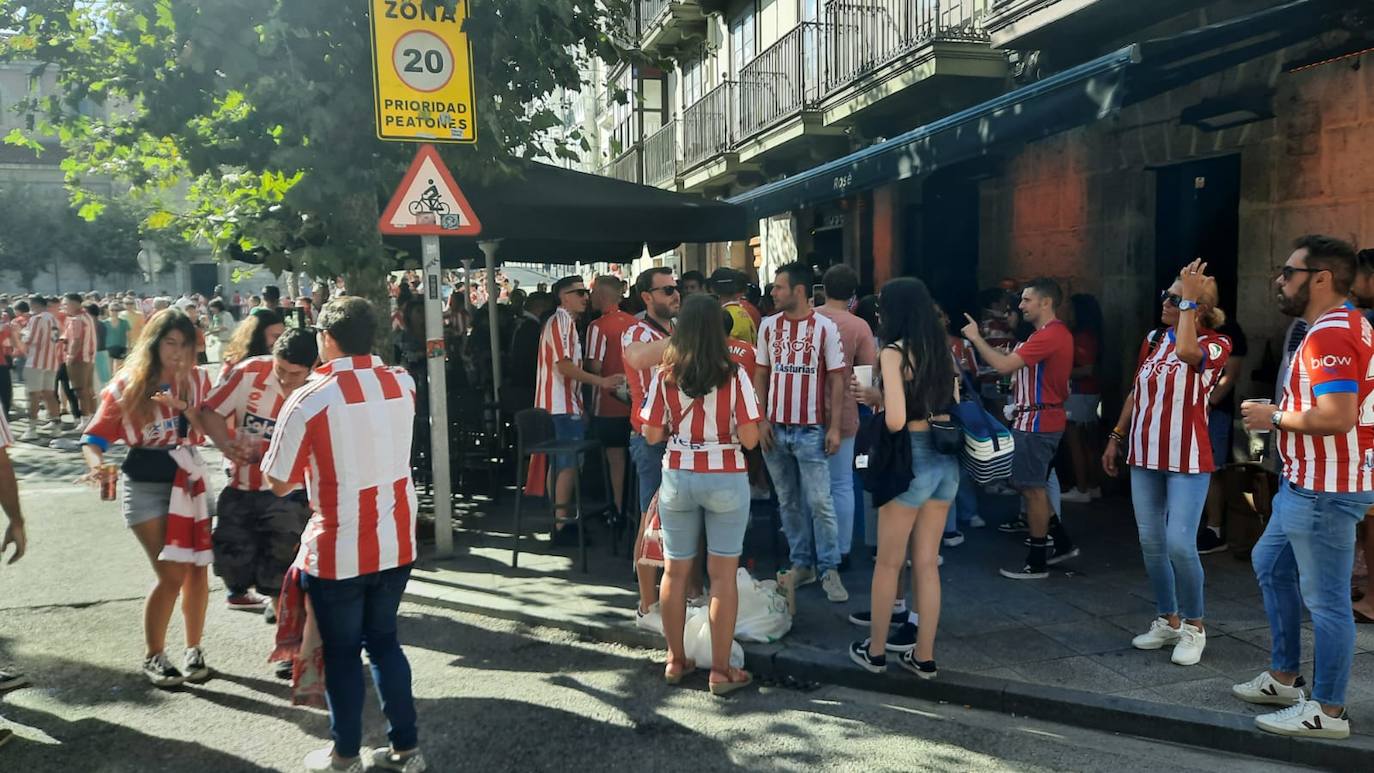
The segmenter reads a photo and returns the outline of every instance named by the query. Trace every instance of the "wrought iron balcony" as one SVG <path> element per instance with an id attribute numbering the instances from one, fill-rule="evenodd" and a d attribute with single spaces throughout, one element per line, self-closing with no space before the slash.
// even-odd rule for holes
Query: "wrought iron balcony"
<path id="1" fill-rule="evenodd" d="M 606 176 L 629 182 L 640 183 L 640 151 L 639 147 L 633 147 L 624 153 L 605 167 L 603 173 Z"/>
<path id="2" fill-rule="evenodd" d="M 704 38 L 706 31 L 707 9 L 703 8 L 701 0 L 639 0 L 640 47 L 646 52 L 667 52 L 691 41 Z"/>
<path id="3" fill-rule="evenodd" d="M 738 88 L 741 139 L 750 137 L 785 119 L 796 115 L 818 103 L 823 94 L 822 24 L 804 21 L 766 49 L 741 69 Z"/>
<path id="4" fill-rule="evenodd" d="M 684 110 L 682 118 L 683 128 L 683 159 L 684 169 L 689 169 L 730 151 L 737 135 L 738 107 L 736 99 L 737 91 L 735 81 L 726 81 L 709 92 L 698 101 Z"/>
<path id="5" fill-rule="evenodd" d="M 991 0 L 834 0 L 826 4 L 826 90 L 835 90 L 913 51 L 938 41 L 987 43 L 989 39 L 982 25 Z"/>
<path id="6" fill-rule="evenodd" d="M 675 180 L 679 171 L 677 148 L 677 121 L 670 121 L 645 140 L 643 145 L 644 165 L 644 184 L 662 187 L 668 186 Z"/>

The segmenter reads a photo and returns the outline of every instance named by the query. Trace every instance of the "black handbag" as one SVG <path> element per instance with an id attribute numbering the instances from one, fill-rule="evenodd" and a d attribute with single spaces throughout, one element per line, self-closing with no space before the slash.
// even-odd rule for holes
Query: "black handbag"
<path id="1" fill-rule="evenodd" d="M 939 420 L 931 418 L 929 422 L 931 437 L 934 448 L 940 454 L 952 456 L 958 456 L 962 451 L 964 444 L 963 432 L 959 426 L 951 420 Z"/>
<path id="2" fill-rule="evenodd" d="M 855 464 L 866 491 L 870 492 L 875 507 L 881 507 L 909 488 L 914 476 L 910 432 L 904 427 L 896 432 L 889 432 L 886 426 L 884 411 L 865 418 L 856 437 L 855 447 L 856 451 Z"/>
<path id="3" fill-rule="evenodd" d="M 178 466 L 170 455 L 171 448 L 163 449 L 136 448 L 130 449 L 121 467 L 122 471 L 131 481 L 145 483 L 164 483 L 169 484 L 175 481 Z"/>

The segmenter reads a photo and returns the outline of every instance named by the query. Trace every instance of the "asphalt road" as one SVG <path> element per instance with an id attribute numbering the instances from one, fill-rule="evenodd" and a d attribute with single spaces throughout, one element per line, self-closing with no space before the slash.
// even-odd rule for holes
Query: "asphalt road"
<path id="1" fill-rule="evenodd" d="M 403 607 L 402 637 L 412 663 L 424 748 L 435 771 L 713 770 L 1154 771 L 1164 764 L 1173 770 L 1240 771 L 1293 770 L 1288 766 L 946 705 L 827 687 L 808 693 L 778 688 L 751 689 L 725 701 L 707 694 L 704 673 L 675 688 L 662 684 L 658 653 L 584 642 L 569 633 L 410 605 Z M 0 751 L 0 771 L 295 771 L 306 753 L 328 743 L 327 715 L 287 705 L 285 684 L 273 679 L 266 661 L 273 631 L 256 616 L 224 609 L 222 587 L 215 585 L 205 648 L 218 677 L 206 684 L 168 693 L 148 686 L 138 670 L 141 653 L 140 604 L 150 573 L 115 509 L 69 483 L 78 467 L 72 454 L 24 449 L 18 453 L 24 503 L 30 524 L 30 555 L 17 565 L 0 567 L 0 664 L 13 664 L 30 674 L 36 685 L 2 696 L 0 716 L 20 736 Z M 384 722 L 369 698 L 365 743 L 384 743 Z M 179 620 L 169 641 L 180 641 Z"/>

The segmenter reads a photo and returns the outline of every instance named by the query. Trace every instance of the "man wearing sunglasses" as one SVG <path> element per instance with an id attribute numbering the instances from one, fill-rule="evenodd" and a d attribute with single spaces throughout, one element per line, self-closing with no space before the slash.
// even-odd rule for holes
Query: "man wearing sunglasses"
<path id="1" fill-rule="evenodd" d="M 1252 561 L 1263 596 L 1272 636 L 1271 667 L 1249 682 L 1232 686 L 1233 695 L 1248 702 L 1289 707 L 1255 719 L 1260 729 L 1277 734 L 1325 738 L 1347 738 L 1351 729 L 1344 708 L 1353 659 L 1355 632 L 1349 585 L 1354 556 L 1356 526 L 1374 501 L 1374 328 L 1348 300 L 1356 274 L 1355 252 L 1349 244 L 1329 236 L 1300 237 L 1275 282 L 1276 298 L 1283 313 L 1306 320 L 1307 331 L 1294 356 L 1279 405 L 1246 402 L 1241 409 L 1247 430 L 1274 432 L 1283 467 L 1281 487 L 1273 502 L 1271 519 L 1252 552 Z M 1302 608 L 1305 604 L 1313 621 L 1315 656 L 1310 700 L 1300 673 Z"/>
<path id="2" fill-rule="evenodd" d="M 588 372 L 581 366 L 584 358 L 581 339 L 575 321 L 586 312 L 589 302 L 589 293 L 580 276 L 568 276 L 557 281 L 551 290 L 559 306 L 544 326 L 539 345 L 535 406 L 549 412 L 553 418 L 556 438 L 560 440 L 583 440 L 586 432 L 580 384 L 588 384 L 604 390 L 613 390 L 626 380 L 623 374 L 613 374 L 603 377 Z M 552 457 L 550 471 L 555 480 L 553 488 L 556 524 L 554 539 L 556 545 L 576 544 L 576 525 L 564 522 L 569 516 L 576 465 L 575 454 L 559 454 Z"/>

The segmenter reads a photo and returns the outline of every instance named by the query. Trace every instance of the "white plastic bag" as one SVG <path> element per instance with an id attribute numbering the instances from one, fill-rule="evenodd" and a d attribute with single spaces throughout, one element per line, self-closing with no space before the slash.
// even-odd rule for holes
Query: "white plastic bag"
<path id="1" fill-rule="evenodd" d="M 786 597 L 777 593 L 777 584 L 774 580 L 760 581 L 754 579 L 745 568 L 740 568 L 736 577 L 739 595 L 739 608 L 735 635 L 737 640 L 753 642 L 768 643 L 777 641 L 789 632 L 792 624 L 792 618 L 788 611 Z"/>
<path id="2" fill-rule="evenodd" d="M 709 669 L 713 667 L 709 613 L 707 606 L 698 608 L 689 608 L 684 633 L 684 646 L 687 657 L 694 661 L 698 668 Z M 742 668 L 744 664 L 744 656 L 743 649 L 737 641 L 732 641 L 730 661 L 732 667 Z"/>

